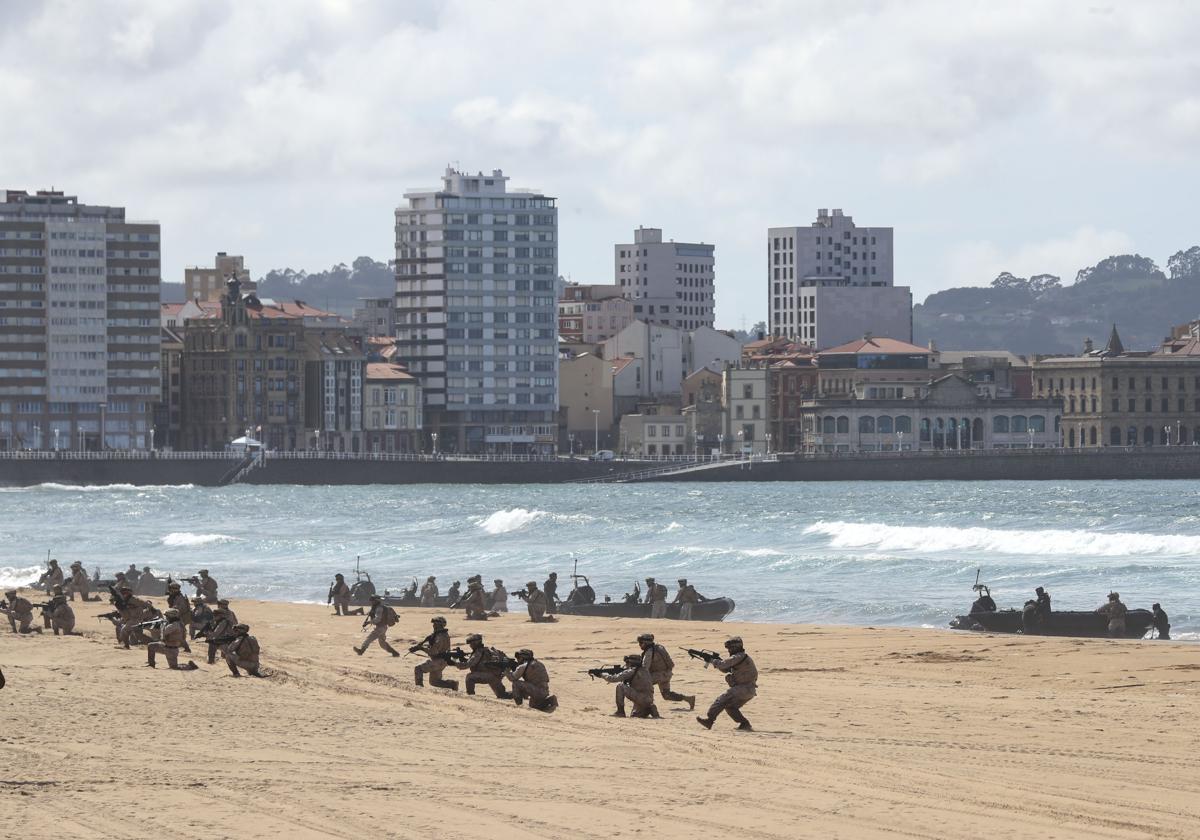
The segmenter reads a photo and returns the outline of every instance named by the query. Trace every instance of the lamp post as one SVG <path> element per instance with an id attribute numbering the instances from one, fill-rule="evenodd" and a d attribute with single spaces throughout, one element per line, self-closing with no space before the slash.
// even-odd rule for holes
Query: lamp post
<path id="1" fill-rule="evenodd" d="M 1170 445 L 1170 429 L 1169 425 L 1163 426 L 1164 436 L 1164 441 L 1165 445 Z"/>
<path id="2" fill-rule="evenodd" d="M 41 450 L 41 428 L 39 424 L 35 423 L 33 426 L 34 436 L 34 450 Z"/>
<path id="3" fill-rule="evenodd" d="M 769 456 L 771 452 L 771 443 L 772 435 L 769 431 L 765 434 L 766 444 L 766 456 Z"/>
<path id="4" fill-rule="evenodd" d="M 701 447 L 703 440 L 704 436 L 698 432 L 695 436 L 695 445 L 694 443 L 695 453 L 696 457 L 699 458 Z"/>
<path id="5" fill-rule="evenodd" d="M 723 442 L 725 437 L 724 433 L 718 433 L 717 437 L 719 445 L 719 456 L 723 458 L 724 453 Z"/>
<path id="6" fill-rule="evenodd" d="M 1031 425 L 1028 429 L 1029 439 L 1029 448 L 1032 450 L 1034 447 L 1034 430 Z"/>
<path id="7" fill-rule="evenodd" d="M 599 409 L 591 409 L 594 417 L 594 443 L 593 452 L 598 451 L 598 419 L 600 411 Z"/>
<path id="8" fill-rule="evenodd" d="M 897 439 L 897 451 L 903 452 L 903 431 L 896 431 Z"/>
<path id="9" fill-rule="evenodd" d="M 737 455 L 739 459 L 741 457 L 744 437 L 744 432 L 739 430 L 736 434 L 738 439 L 738 450 Z"/>
<path id="10" fill-rule="evenodd" d="M 54 439 L 54 450 L 57 452 L 59 449 L 59 431 L 58 427 L 53 429 Z"/>
<path id="11" fill-rule="evenodd" d="M 321 442 L 321 431 L 319 428 L 315 430 L 316 442 L 316 447 L 318 452 L 322 451 Z"/>
<path id="12" fill-rule="evenodd" d="M 574 453 L 574 434 L 569 432 L 568 436 L 569 442 L 569 454 L 573 459 Z"/>
<path id="13" fill-rule="evenodd" d="M 432 453 L 435 459 L 438 453 L 438 432 L 431 432 L 433 451 Z"/>

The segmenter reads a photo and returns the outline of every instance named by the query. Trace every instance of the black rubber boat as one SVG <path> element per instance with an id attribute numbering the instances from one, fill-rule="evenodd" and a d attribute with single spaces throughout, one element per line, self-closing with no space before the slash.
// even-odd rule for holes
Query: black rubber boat
<path id="1" fill-rule="evenodd" d="M 1103 638 L 1108 637 L 1108 620 L 1105 615 L 1091 611 L 1053 611 L 1048 622 L 1031 631 L 1030 635 L 1040 635 Z M 1023 611 L 1014 609 L 992 611 L 978 611 L 958 616 L 949 623 L 953 629 L 1001 633 L 1024 633 Z M 1129 609 L 1126 615 L 1125 638 L 1142 638 L 1153 625 L 1152 612 L 1144 609 Z"/>
<path id="2" fill-rule="evenodd" d="M 558 614 L 622 618 L 634 618 L 649 619 L 652 605 L 640 603 L 626 603 L 610 601 L 595 603 L 563 603 L 558 609 Z M 706 600 L 693 605 L 691 621 L 721 621 L 735 609 L 735 603 L 731 598 L 720 597 Z M 665 615 L 667 619 L 679 619 L 680 606 L 676 604 L 669 604 Z"/>

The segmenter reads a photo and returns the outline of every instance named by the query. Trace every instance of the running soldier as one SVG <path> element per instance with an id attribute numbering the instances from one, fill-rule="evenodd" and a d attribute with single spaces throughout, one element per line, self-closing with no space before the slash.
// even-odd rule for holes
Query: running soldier
<path id="1" fill-rule="evenodd" d="M 512 683 L 512 696 L 516 705 L 520 706 L 528 698 L 530 708 L 548 713 L 553 711 L 559 706 L 556 696 L 550 693 L 548 672 L 543 663 L 535 659 L 532 650 L 524 648 L 515 652 L 515 659 L 519 663 L 516 668 L 505 673 Z"/>
<path id="2" fill-rule="evenodd" d="M 163 627 L 160 641 L 150 642 L 147 646 L 147 667 L 156 667 L 156 653 L 161 652 L 165 655 L 169 668 L 173 670 L 195 670 L 198 666 L 190 660 L 181 668 L 178 662 L 179 650 L 187 647 L 187 634 L 179 610 L 171 607 L 164 612 L 166 623 Z"/>
<path id="3" fill-rule="evenodd" d="M 687 702 L 690 710 L 695 710 L 695 695 L 685 695 L 675 692 L 671 688 L 674 664 L 673 660 L 666 648 L 660 644 L 655 643 L 655 636 L 650 633 L 644 633 L 638 636 L 637 641 L 642 651 L 642 668 L 650 675 L 652 686 L 657 686 L 664 700 L 674 702 Z"/>
<path id="4" fill-rule="evenodd" d="M 429 674 L 430 686 L 458 691 L 458 681 L 443 679 L 443 673 L 449 662 L 448 656 L 451 647 L 446 618 L 437 616 L 430 620 L 434 630 L 426 638 L 409 649 L 411 653 L 423 652 L 428 656 L 428 660 L 415 667 L 414 672 L 415 684 L 423 687 L 423 674 Z"/>
<path id="5" fill-rule="evenodd" d="M 354 647 L 356 654 L 362 656 L 370 645 L 377 641 L 379 646 L 394 657 L 402 656 L 387 642 L 387 634 L 388 628 L 398 623 L 398 616 L 393 608 L 383 603 L 381 595 L 375 594 L 370 596 L 370 610 L 362 625 L 364 629 L 369 625 L 374 626 L 361 645 Z"/>
<path id="6" fill-rule="evenodd" d="M 499 699 L 513 699 L 513 695 L 504 689 L 502 670 L 494 664 L 501 657 L 498 651 L 484 646 L 482 636 L 478 634 L 470 634 L 466 640 L 471 649 L 470 655 L 465 661 L 453 663 L 460 669 L 465 669 L 469 671 L 465 679 L 465 687 L 467 695 L 475 695 L 475 685 L 482 683 L 488 684 Z"/>
<path id="7" fill-rule="evenodd" d="M 224 653 L 225 660 L 233 677 L 240 677 L 239 668 L 246 670 L 249 675 L 261 678 L 266 677 L 260 670 L 260 647 L 257 639 L 249 634 L 249 626 L 245 624 L 237 624 L 233 629 L 235 638 L 226 645 Z"/>
<path id="8" fill-rule="evenodd" d="M 728 640 L 724 645 L 730 657 L 715 660 L 711 664 L 724 674 L 729 689 L 718 697 L 709 709 L 706 717 L 697 717 L 696 720 L 707 729 L 711 729 L 718 716 L 723 711 L 739 724 L 737 728 L 742 731 L 753 731 L 750 722 L 740 711 L 742 707 L 756 696 L 757 669 L 751 657 L 745 652 L 742 639 L 738 636 Z"/>
<path id="9" fill-rule="evenodd" d="M 625 670 L 615 674 L 604 674 L 603 678 L 608 682 L 617 684 L 615 693 L 616 701 L 616 710 L 612 716 L 622 718 L 627 717 L 625 706 L 627 699 L 633 706 L 630 716 L 636 718 L 653 718 L 657 719 L 661 717 L 653 701 L 653 685 L 649 672 L 642 666 L 643 656 L 636 654 L 629 654 L 624 657 Z"/>

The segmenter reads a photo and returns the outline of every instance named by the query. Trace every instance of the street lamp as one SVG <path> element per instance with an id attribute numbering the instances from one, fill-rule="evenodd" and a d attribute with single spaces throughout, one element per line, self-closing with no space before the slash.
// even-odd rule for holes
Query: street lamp
<path id="1" fill-rule="evenodd" d="M 41 450 L 41 428 L 39 424 L 35 423 L 33 426 L 34 436 L 34 450 Z"/>
<path id="2" fill-rule="evenodd" d="M 568 436 L 569 440 L 569 449 L 570 455 L 573 459 L 574 453 L 574 433 L 569 432 Z"/>
<path id="3" fill-rule="evenodd" d="M 704 437 L 702 434 L 697 433 L 695 436 L 695 451 L 696 457 L 699 457 L 701 447 Z"/>
<path id="4" fill-rule="evenodd" d="M 738 448 L 737 457 L 741 457 L 743 446 L 744 432 L 739 430 L 736 434 L 738 439 Z"/>
<path id="5" fill-rule="evenodd" d="M 433 450 L 432 455 L 436 458 L 438 451 L 438 432 L 431 432 Z"/>
<path id="6" fill-rule="evenodd" d="M 897 445 L 897 451 L 903 451 L 903 431 L 897 431 L 896 433 L 898 442 Z"/>
<path id="7" fill-rule="evenodd" d="M 766 442 L 766 450 L 765 454 L 769 457 L 771 450 L 771 442 L 772 434 L 768 431 L 765 436 Z"/>
<path id="8" fill-rule="evenodd" d="M 598 451 L 598 419 L 600 411 L 599 409 L 591 409 L 594 417 L 594 443 L 593 452 Z"/>
<path id="9" fill-rule="evenodd" d="M 315 430 L 316 442 L 317 446 L 316 447 L 318 452 L 322 451 L 321 440 L 321 431 L 319 428 Z"/>
<path id="10" fill-rule="evenodd" d="M 717 437 L 719 445 L 719 456 L 723 458 L 724 453 L 723 442 L 725 437 L 724 433 L 718 433 Z"/>
<path id="11" fill-rule="evenodd" d="M 1165 445 L 1170 445 L 1170 429 L 1169 425 L 1163 426 L 1164 436 L 1164 441 Z"/>
<path id="12" fill-rule="evenodd" d="M 57 427 L 53 429 L 54 439 L 54 450 L 57 452 L 59 449 L 59 430 Z"/>

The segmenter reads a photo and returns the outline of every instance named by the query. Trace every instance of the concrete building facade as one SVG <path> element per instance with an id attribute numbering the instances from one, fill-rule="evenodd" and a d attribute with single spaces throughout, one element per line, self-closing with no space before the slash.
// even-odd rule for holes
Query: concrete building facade
<path id="1" fill-rule="evenodd" d="M 619 429 L 622 454 L 633 458 L 691 455 L 692 451 L 688 449 L 687 418 L 670 407 L 664 407 L 661 412 L 649 406 L 645 413 L 629 414 L 621 418 Z"/>
<path id="2" fill-rule="evenodd" d="M 378 336 L 395 337 L 395 300 L 393 296 L 383 298 L 360 298 L 361 305 L 354 309 L 352 320 L 355 326 L 362 330 L 369 336 Z"/>
<path id="3" fill-rule="evenodd" d="M 375 362 L 366 364 L 363 415 L 363 429 L 366 452 L 419 452 L 423 446 L 422 426 L 423 422 L 420 390 L 417 381 L 402 366 L 385 362 Z"/>
<path id="4" fill-rule="evenodd" d="M 225 252 L 217 252 L 213 267 L 190 266 L 185 268 L 184 287 L 186 301 L 217 301 L 225 294 L 228 280 L 237 279 L 243 293 L 257 293 L 257 288 L 244 264 L 244 258 L 239 255 L 230 255 Z"/>
<path id="5" fill-rule="evenodd" d="M 742 360 L 725 367 L 723 374 L 724 427 L 719 445 L 723 452 L 728 453 L 762 455 L 771 449 L 769 417 L 769 363 L 755 360 Z"/>
<path id="6" fill-rule="evenodd" d="M 640 227 L 634 233 L 634 243 L 614 245 L 614 277 L 624 296 L 633 302 L 633 317 L 647 322 L 689 330 L 714 325 L 715 303 L 715 267 L 714 246 L 702 243 L 663 242 L 661 229 Z"/>
<path id="7" fill-rule="evenodd" d="M 623 296 L 621 287 L 612 285 L 596 285 L 568 284 L 563 290 L 558 305 L 560 338 L 566 341 L 590 344 L 600 343 L 615 335 L 634 321 L 634 304 Z"/>
<path id="8" fill-rule="evenodd" d="M 154 407 L 160 395 L 160 229 L 157 223 L 127 221 L 123 207 L 80 204 L 77 198 L 57 191 L 6 190 L 0 207 L 0 449 L 144 449 L 154 446 Z"/>
<path id="9" fill-rule="evenodd" d="M 894 286 L 893 261 L 893 229 L 881 227 L 860 227 L 839 209 L 820 209 L 816 221 L 807 227 L 777 227 L 768 229 L 768 328 L 771 334 L 802 341 L 818 349 L 836 345 L 868 332 L 912 341 L 912 290 Z"/>
<path id="10" fill-rule="evenodd" d="M 614 417 L 613 363 L 591 353 L 583 353 L 561 361 L 559 369 L 561 415 L 560 429 L 566 440 L 559 445 L 564 450 L 576 453 L 591 451 L 595 448 L 608 448 Z"/>
<path id="11" fill-rule="evenodd" d="M 439 433 L 441 451 L 485 452 L 494 450 L 549 453 L 555 449 L 558 399 L 557 356 L 557 200 L 536 190 L 510 191 L 501 169 L 473 175 L 447 167 L 440 188 L 406 192 L 406 205 L 396 209 L 396 337 L 400 354 L 423 387 L 426 429 Z"/>

